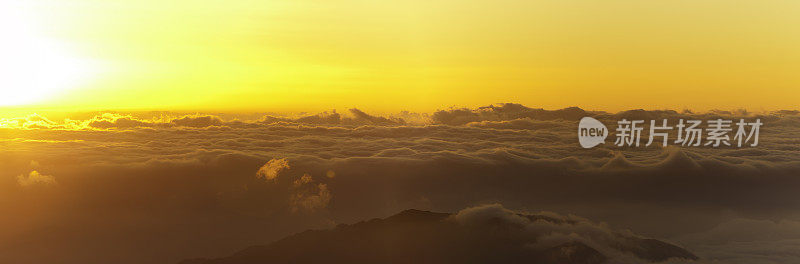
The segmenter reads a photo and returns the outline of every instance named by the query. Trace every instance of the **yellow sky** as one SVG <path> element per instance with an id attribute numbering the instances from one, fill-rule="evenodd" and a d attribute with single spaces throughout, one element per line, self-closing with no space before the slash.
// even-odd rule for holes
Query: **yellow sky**
<path id="1" fill-rule="evenodd" d="M 679 0 L 671 1 L 612 0 L 605 1 L 565 0 L 526 1 L 428 0 L 383 1 L 327 0 L 236 1 L 232 0 L 149 0 L 127 1 L 87 0 L 10 0 L 2 4 L 0 33 L 7 42 L 0 44 L 0 63 L 0 86 L 6 95 L 0 104 L 35 108 L 173 110 L 307 110 L 353 107 L 376 111 L 429 111 L 450 106 L 476 106 L 499 102 L 517 102 L 533 107 L 556 108 L 571 106 L 600 110 L 687 108 L 699 110 L 745 108 L 753 110 L 797 109 L 800 91 L 800 0 L 726 1 Z"/>

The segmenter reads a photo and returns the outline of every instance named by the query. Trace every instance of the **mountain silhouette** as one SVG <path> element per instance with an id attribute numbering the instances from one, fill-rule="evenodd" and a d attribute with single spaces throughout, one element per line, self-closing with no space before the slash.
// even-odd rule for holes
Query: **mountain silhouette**
<path id="1" fill-rule="evenodd" d="M 263 246 L 252 246 L 227 257 L 212 259 L 186 259 L 179 264 L 239 264 L 262 263 L 534 263 L 548 264 L 552 263 L 597 264 L 606 262 L 610 257 L 588 243 L 577 240 L 564 242 L 553 246 L 539 247 L 531 240 L 527 230 L 514 223 L 498 217 L 489 219 L 476 225 L 463 225 L 454 220 L 454 214 L 414 210 L 407 210 L 384 219 L 374 219 L 350 225 L 342 224 L 330 230 L 308 230 Z M 658 240 L 614 233 L 613 240 L 604 245 L 647 262 L 655 262 L 678 258 L 694 260 L 698 258 L 685 249 Z M 580 225 L 578 222 L 542 215 L 517 214 L 521 218 L 532 222 L 563 226 Z"/>

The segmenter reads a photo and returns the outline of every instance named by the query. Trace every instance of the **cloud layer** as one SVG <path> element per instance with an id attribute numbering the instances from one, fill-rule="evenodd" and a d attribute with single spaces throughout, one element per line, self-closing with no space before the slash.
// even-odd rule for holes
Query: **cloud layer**
<path id="1" fill-rule="evenodd" d="M 204 114 L 144 116 L 136 114 L 104 113 L 89 118 L 54 121 L 38 115 L 0 121 L 0 193 L 0 213 L 10 216 L 0 231 L 0 262 L 103 263 L 113 259 L 121 264 L 155 260 L 166 264 L 191 256 L 220 256 L 253 244 L 262 244 L 295 232 L 388 215 L 410 208 L 452 212 L 478 204 L 500 202 L 512 209 L 573 213 L 660 238 L 682 239 L 689 234 L 703 234 L 723 223 L 737 219 L 797 221 L 800 217 L 800 200 L 796 199 L 796 190 L 800 189 L 800 116 L 795 110 L 756 114 L 744 111 L 702 113 L 634 110 L 617 113 L 596 112 L 573 108 L 551 111 L 510 104 L 471 109 L 448 109 L 429 114 L 402 113 L 384 117 L 371 115 L 355 109 L 343 115 L 335 112 L 287 117 L 271 115 L 248 119 Z M 595 117 L 612 129 L 617 119 L 663 119 L 760 118 L 763 123 L 759 147 L 615 147 L 608 143 L 591 149 L 580 148 L 575 132 L 578 120 L 585 115 Z M 709 233 L 707 238 L 691 238 L 700 257 L 722 258 L 720 248 L 710 248 L 716 239 Z M 55 248 L 47 255 L 30 254 L 35 248 Z M 794 237 L 775 241 L 791 247 Z M 171 234 L 168 239 L 160 239 L 165 231 Z"/>

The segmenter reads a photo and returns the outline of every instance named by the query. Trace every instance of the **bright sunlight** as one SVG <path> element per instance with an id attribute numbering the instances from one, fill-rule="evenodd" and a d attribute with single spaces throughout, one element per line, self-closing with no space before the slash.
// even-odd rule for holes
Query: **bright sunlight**
<path id="1" fill-rule="evenodd" d="M 76 87 L 88 78 L 93 71 L 89 61 L 75 56 L 69 52 L 65 44 L 54 39 L 46 37 L 37 30 L 35 16 L 24 7 L 11 4 L 0 4 L 0 34 L 3 40 L 0 45 L 0 106 L 11 106 L 37 103 L 50 98 L 68 89 Z"/>

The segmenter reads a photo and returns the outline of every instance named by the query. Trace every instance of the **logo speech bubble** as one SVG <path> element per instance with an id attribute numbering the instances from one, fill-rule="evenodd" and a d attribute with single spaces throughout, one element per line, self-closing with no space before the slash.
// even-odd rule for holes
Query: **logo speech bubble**
<path id="1" fill-rule="evenodd" d="M 580 145 L 584 148 L 591 148 L 600 144 L 604 143 L 607 136 L 608 136 L 609 132 L 606 126 L 599 121 L 591 117 L 584 117 L 579 121 L 578 132 L 578 138 Z"/>

